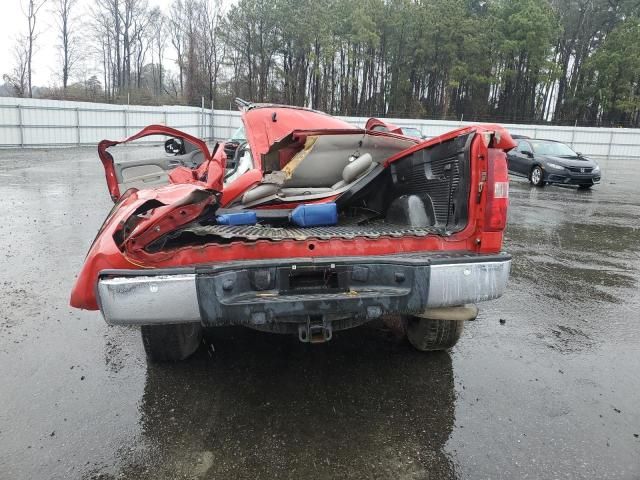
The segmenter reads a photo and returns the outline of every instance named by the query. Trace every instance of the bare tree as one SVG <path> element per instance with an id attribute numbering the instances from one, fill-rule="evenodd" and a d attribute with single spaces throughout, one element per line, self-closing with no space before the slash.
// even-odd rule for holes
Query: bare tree
<path id="1" fill-rule="evenodd" d="M 97 55 L 100 59 L 103 66 L 104 91 L 106 99 L 113 98 L 116 94 L 120 84 L 120 66 L 121 50 L 120 39 L 119 0 L 95 0 L 94 4 L 90 7 L 91 17 L 92 42 Z"/>
<path id="2" fill-rule="evenodd" d="M 28 95 L 31 99 L 33 95 L 32 88 L 32 61 L 34 53 L 35 45 L 38 36 L 38 32 L 36 30 L 36 23 L 37 15 L 40 10 L 45 4 L 47 0 L 26 0 L 26 7 L 22 4 L 22 9 L 28 23 L 27 46 L 26 52 L 27 72 L 27 85 Z"/>
<path id="3" fill-rule="evenodd" d="M 213 102 L 217 93 L 217 84 L 220 68 L 225 52 L 225 45 L 221 40 L 219 32 L 223 16 L 221 0 L 213 0 L 211 3 L 207 0 L 202 4 L 202 14 L 200 18 L 202 24 L 200 28 L 202 33 L 202 53 L 204 57 L 204 65 L 208 79 L 208 88 L 209 102 Z"/>
<path id="4" fill-rule="evenodd" d="M 167 25 L 166 18 L 157 7 L 151 13 L 153 19 L 151 27 L 152 29 L 153 45 L 153 49 L 157 55 L 157 61 L 156 68 L 153 69 L 154 79 L 154 91 L 155 95 L 162 95 L 164 90 L 164 82 L 163 59 L 166 45 Z"/>
<path id="5" fill-rule="evenodd" d="M 180 97 L 184 94 L 184 84 L 185 62 L 184 55 L 186 48 L 185 46 L 186 42 L 185 26 L 183 20 L 185 9 L 185 5 L 182 0 L 175 0 L 171 7 L 171 12 L 169 18 L 169 28 L 172 46 L 174 47 L 177 57 L 176 62 L 179 72 L 178 76 L 179 80 Z"/>
<path id="6" fill-rule="evenodd" d="M 131 35 L 132 55 L 134 56 L 135 64 L 136 88 L 140 89 L 142 86 L 142 77 L 147 53 L 152 46 L 153 40 L 152 26 L 154 22 L 154 17 L 160 13 L 158 9 L 148 10 L 145 4 L 142 9 L 137 12 L 133 20 L 133 29 Z"/>
<path id="7" fill-rule="evenodd" d="M 14 94 L 19 97 L 24 97 L 27 91 L 27 82 L 26 78 L 27 74 L 27 50 L 28 46 L 26 37 L 21 37 L 17 42 L 14 49 L 15 66 L 12 74 L 3 74 L 3 80 L 9 84 L 13 90 Z"/>
<path id="8" fill-rule="evenodd" d="M 104 65 L 109 64 L 110 78 L 105 74 L 105 93 L 110 90 L 113 97 L 128 90 L 132 87 L 140 87 L 142 71 L 144 66 L 145 59 L 151 43 L 150 33 L 153 16 L 149 10 L 147 0 L 96 0 L 91 10 L 95 32 L 94 39 Z"/>
<path id="9" fill-rule="evenodd" d="M 69 79 L 78 56 L 78 47 L 77 43 L 79 39 L 76 35 L 75 24 L 75 19 L 72 14 L 72 10 L 76 7 L 78 0 L 55 0 L 53 11 L 56 21 L 60 43 L 58 46 L 61 52 L 61 75 L 63 86 L 63 90 L 67 89 Z"/>

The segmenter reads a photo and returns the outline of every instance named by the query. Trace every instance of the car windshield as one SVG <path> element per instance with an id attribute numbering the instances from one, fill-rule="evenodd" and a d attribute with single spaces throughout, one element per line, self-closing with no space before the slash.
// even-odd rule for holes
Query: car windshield
<path id="1" fill-rule="evenodd" d="M 568 146 L 562 143 L 554 142 L 531 141 L 532 146 L 535 153 L 543 155 L 558 156 L 569 156 L 573 157 L 577 156 L 576 152 L 575 152 Z"/>
<path id="2" fill-rule="evenodd" d="M 237 129 L 233 134 L 230 139 L 230 140 L 234 141 L 238 141 L 241 142 L 246 141 L 246 137 L 244 129 L 244 126 L 242 126 Z"/>
<path id="3" fill-rule="evenodd" d="M 402 129 L 404 134 L 408 136 L 417 137 L 421 137 L 421 133 L 417 128 L 407 127 L 403 127 Z"/>

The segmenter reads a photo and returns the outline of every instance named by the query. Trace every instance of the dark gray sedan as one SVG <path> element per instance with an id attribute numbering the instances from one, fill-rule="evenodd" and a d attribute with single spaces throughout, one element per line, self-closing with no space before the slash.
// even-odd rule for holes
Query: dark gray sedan
<path id="1" fill-rule="evenodd" d="M 576 185 L 580 188 L 587 189 L 600 182 L 601 174 L 599 165 L 593 160 L 589 159 L 574 151 L 567 145 L 557 141 L 537 139 L 522 139 L 517 139 L 517 146 L 507 153 L 509 173 L 528 178 L 532 185 L 541 187 L 548 183 L 571 185 Z"/>

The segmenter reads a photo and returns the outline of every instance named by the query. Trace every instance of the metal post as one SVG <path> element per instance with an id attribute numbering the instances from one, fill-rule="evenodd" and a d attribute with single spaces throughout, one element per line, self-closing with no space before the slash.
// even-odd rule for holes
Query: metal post
<path id="1" fill-rule="evenodd" d="M 214 102 L 212 99 L 211 103 L 210 118 L 210 141 L 213 142 L 214 140 Z"/>
<path id="2" fill-rule="evenodd" d="M 575 138 L 575 134 L 577 127 L 577 119 L 576 119 L 574 124 L 574 128 L 572 129 L 572 133 L 570 143 L 572 150 L 574 147 Z"/>
<path id="3" fill-rule="evenodd" d="M 75 108 L 76 118 L 76 127 L 77 141 L 77 145 L 80 146 L 81 145 L 80 126 L 80 121 L 79 108 L 77 107 Z"/>
<path id="4" fill-rule="evenodd" d="M 611 153 L 611 149 L 613 141 L 613 137 L 614 133 L 613 130 L 610 130 L 610 134 L 608 147 L 607 154 L 607 158 L 609 158 Z"/>
<path id="5" fill-rule="evenodd" d="M 204 139 L 205 134 L 204 129 L 204 96 L 202 96 L 201 99 L 201 103 L 200 122 L 200 137 Z"/>
<path id="6" fill-rule="evenodd" d="M 124 133 L 124 137 L 125 139 L 128 135 L 128 120 L 127 109 L 124 109 L 123 107 L 123 113 Z"/>
<path id="7" fill-rule="evenodd" d="M 19 135 L 20 143 L 20 147 L 24 147 L 24 138 L 23 123 L 23 119 L 21 106 L 20 104 L 16 105 L 18 116 Z"/>

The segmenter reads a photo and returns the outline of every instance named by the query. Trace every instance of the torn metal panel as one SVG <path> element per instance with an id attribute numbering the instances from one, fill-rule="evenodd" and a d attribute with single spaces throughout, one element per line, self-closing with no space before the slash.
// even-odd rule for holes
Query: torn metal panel
<path id="1" fill-rule="evenodd" d="M 291 179 L 294 171 L 307 156 L 313 148 L 319 136 L 308 136 L 305 141 L 303 149 L 298 152 L 291 160 L 288 164 L 281 169 L 282 172 L 284 172 L 286 180 Z"/>

